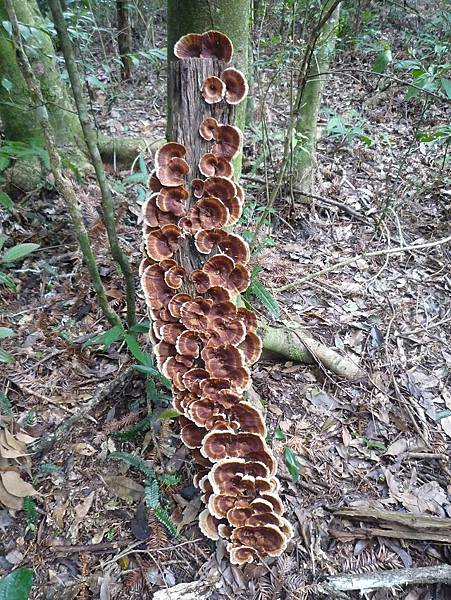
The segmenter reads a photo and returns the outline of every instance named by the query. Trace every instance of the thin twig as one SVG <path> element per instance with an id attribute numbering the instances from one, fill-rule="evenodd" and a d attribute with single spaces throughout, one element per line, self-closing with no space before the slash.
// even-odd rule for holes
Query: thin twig
<path id="1" fill-rule="evenodd" d="M 336 270 L 358 261 L 362 259 L 379 256 L 383 256 L 387 254 L 393 254 L 413 251 L 444 245 L 451 242 L 451 236 L 431 242 L 391 248 L 386 248 L 382 250 L 362 253 L 362 254 L 355 256 L 310 274 L 293 282 L 278 288 L 274 291 L 279 292 L 287 291 L 299 286 L 319 276 Z"/>

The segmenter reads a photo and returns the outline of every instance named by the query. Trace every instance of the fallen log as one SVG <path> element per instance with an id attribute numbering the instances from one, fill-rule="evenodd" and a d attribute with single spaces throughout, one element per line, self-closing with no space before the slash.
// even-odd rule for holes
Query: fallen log
<path id="1" fill-rule="evenodd" d="M 329 578 L 326 585 L 331 591 L 345 591 L 387 589 L 402 585 L 415 585 L 439 583 L 451 584 L 451 565 L 444 564 L 432 566 L 402 569 L 360 574 L 347 574 Z"/>

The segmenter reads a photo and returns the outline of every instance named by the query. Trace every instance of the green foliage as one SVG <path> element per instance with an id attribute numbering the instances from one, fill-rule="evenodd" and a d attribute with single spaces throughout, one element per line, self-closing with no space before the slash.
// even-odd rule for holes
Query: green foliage
<path id="1" fill-rule="evenodd" d="M 155 472 L 144 459 L 136 455 L 124 452 L 112 452 L 108 457 L 114 460 L 121 460 L 140 471 L 149 479 L 152 480 L 156 478 Z"/>
<path id="2" fill-rule="evenodd" d="M 2 191 L 1 193 L 0 191 L 0 206 L 8 210 L 12 209 L 14 205 L 12 200 L 8 194 L 6 192 Z"/>
<path id="3" fill-rule="evenodd" d="M 329 137 L 337 139 L 344 144 L 350 144 L 356 139 L 358 139 L 368 146 L 373 146 L 373 141 L 364 131 L 364 119 L 357 111 L 352 110 L 342 115 L 332 115 L 328 122 L 326 129 L 326 133 Z"/>
<path id="4" fill-rule="evenodd" d="M 169 514 L 165 508 L 161 504 L 154 509 L 154 514 L 157 519 L 164 525 L 171 535 L 177 538 L 179 537 L 176 525 L 173 522 Z"/>
<path id="5" fill-rule="evenodd" d="M 11 417 L 13 416 L 13 410 L 12 405 L 9 399 L 5 393 L 4 392 L 0 392 L 0 414 Z"/>
<path id="6" fill-rule="evenodd" d="M 27 142 L 11 141 L 7 140 L 0 143 L 0 173 L 9 167 L 14 159 L 15 160 L 33 158 L 38 158 L 48 170 L 50 167 L 48 153 L 43 146 L 41 140 L 33 139 Z"/>
<path id="7" fill-rule="evenodd" d="M 16 292 L 16 285 L 13 279 L 6 272 L 2 270 L 1 265 L 6 269 L 10 268 L 13 263 L 23 259 L 40 247 L 39 244 L 29 243 L 22 243 L 9 248 L 0 253 L 0 285 L 3 285 Z M 0 252 L 7 238 L 0 235 Z"/>
<path id="8" fill-rule="evenodd" d="M 24 498 L 23 505 L 23 509 L 26 515 L 27 521 L 27 529 L 34 531 L 36 524 L 38 516 L 37 511 L 36 504 L 33 497 L 28 496 Z"/>
<path id="9" fill-rule="evenodd" d="M 383 42 L 382 45 L 383 47 L 377 55 L 374 63 L 373 64 L 372 71 L 380 74 L 384 73 L 389 64 L 392 62 L 392 54 L 390 46 L 387 42 Z"/>
<path id="10" fill-rule="evenodd" d="M 0 581 L 0 600 L 28 600 L 32 585 L 33 573 L 31 569 L 25 568 L 19 568 L 5 576 Z"/>
<path id="11" fill-rule="evenodd" d="M 7 351 L 0 347 L 0 362 L 7 363 L 13 363 L 15 360 L 13 356 Z M 6 338 L 15 336 L 15 332 L 11 328 L 5 327 L 0 327 L 0 340 Z"/>
<path id="12" fill-rule="evenodd" d="M 47 475 L 54 474 L 62 475 L 63 473 L 63 469 L 59 466 L 53 463 L 41 463 L 38 468 L 37 475 L 37 477 L 43 477 Z"/>
<path id="13" fill-rule="evenodd" d="M 152 509 L 158 508 L 160 496 L 158 480 L 154 479 L 146 483 L 144 490 L 144 498 L 147 506 Z"/>
<path id="14" fill-rule="evenodd" d="M 284 457 L 286 465 L 290 474 L 292 478 L 295 483 L 299 480 L 301 464 L 300 464 L 298 456 L 295 453 L 290 447 L 286 446 L 284 450 Z"/>
<path id="15" fill-rule="evenodd" d="M 280 314 L 280 307 L 277 301 L 261 281 L 258 276 L 261 271 L 261 266 L 257 266 L 252 269 L 250 285 L 244 296 L 245 300 L 250 304 L 253 296 L 256 297 L 274 318 L 279 318 Z"/>
<path id="16" fill-rule="evenodd" d="M 134 439 L 151 428 L 152 423 L 152 419 L 150 415 L 148 415 L 137 423 L 132 427 L 125 431 L 117 432 L 112 433 L 112 437 L 119 440 L 123 442 L 130 441 Z"/>

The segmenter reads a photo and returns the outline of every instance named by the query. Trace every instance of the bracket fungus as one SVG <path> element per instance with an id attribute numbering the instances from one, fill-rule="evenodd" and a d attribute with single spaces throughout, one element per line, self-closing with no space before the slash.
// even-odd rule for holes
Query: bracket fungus
<path id="1" fill-rule="evenodd" d="M 203 83 L 201 88 L 201 92 L 204 99 L 207 104 L 214 104 L 220 102 L 224 97 L 226 93 L 226 84 L 219 78 L 215 76 L 209 76 Z"/>
<path id="2" fill-rule="evenodd" d="M 280 485 L 275 475 L 278 464 L 266 441 L 267 431 L 262 411 L 249 402 L 246 392 L 251 386 L 251 365 L 257 361 L 262 351 L 262 342 L 257 330 L 257 317 L 251 309 L 236 306 L 236 297 L 249 286 L 250 251 L 246 240 L 228 229 L 241 217 L 244 203 L 244 191 L 234 179 L 231 162 L 242 149 L 242 132 L 231 123 L 220 123 L 212 115 L 234 114 L 221 112 L 223 106 L 240 103 L 248 93 L 244 74 L 232 67 L 224 68 L 232 59 L 233 47 L 228 37 L 216 30 L 183 36 L 175 46 L 174 53 L 180 60 L 214 58 L 218 61 L 217 72 L 206 78 L 200 92 L 196 83 L 200 77 L 192 77 L 193 93 L 202 94 L 205 100 L 196 123 L 191 114 L 187 120 L 192 130 L 176 135 L 177 140 L 165 144 L 155 153 L 154 170 L 147 181 L 150 193 L 142 208 L 143 248 L 146 254 L 138 268 L 151 323 L 149 336 L 153 343 L 157 368 L 172 382 L 173 405 L 180 414 L 181 441 L 190 449 L 190 456 L 202 469 L 194 478 L 205 507 L 199 516 L 199 528 L 211 540 L 225 539 L 232 564 L 241 565 L 280 555 L 292 536 L 292 528 L 283 515 L 283 506 L 279 496 Z M 194 60 L 186 63 L 183 68 L 196 70 L 200 64 Z M 178 141 L 195 140 L 195 148 L 187 148 Z"/>
<path id="3" fill-rule="evenodd" d="M 243 72 L 233 68 L 228 68 L 223 71 L 221 75 L 221 79 L 225 87 L 225 100 L 230 104 L 236 105 L 242 102 L 248 96 L 248 84 Z"/>

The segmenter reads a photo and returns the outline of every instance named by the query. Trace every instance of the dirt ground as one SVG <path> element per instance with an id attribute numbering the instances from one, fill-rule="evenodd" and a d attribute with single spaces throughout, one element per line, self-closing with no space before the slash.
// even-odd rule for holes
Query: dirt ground
<path id="1" fill-rule="evenodd" d="M 426 246 L 449 236 L 449 186 L 437 155 L 413 141 L 420 108 L 404 101 L 405 89 L 395 82 L 348 74 L 331 77 L 324 93 L 322 114 L 358 109 L 373 145 L 323 135 L 319 142 L 315 199 L 307 203 L 288 191 L 279 199 L 272 225 L 273 244 L 260 252 L 261 277 L 283 308 L 279 323 L 296 320 L 330 347 L 351 357 L 366 373 L 359 381 L 343 381 L 324 368 L 263 357 L 253 369 L 253 383 L 266 405 L 271 444 L 279 459 L 284 503 L 296 533 L 285 555 L 264 565 L 229 566 L 224 548 L 203 538 L 196 523 L 201 501 L 191 482 L 196 468 L 180 441 L 176 421 L 157 422 L 154 431 L 125 442 L 117 435 L 147 414 L 145 381 L 131 368 L 133 361 L 119 341 L 106 350 L 82 345 L 89 337 L 106 329 L 96 305 L 62 202 L 53 191 L 23 199 L 16 214 L 4 220 L 2 227 L 16 242 L 38 241 L 42 248 L 13 273 L 19 283 L 18 294 L 0 290 L 4 310 L 1 325 L 12 327 L 18 334 L 1 345 L 15 355 L 16 363 L 2 366 L 0 380 L 22 428 L 39 443 L 74 413 L 103 394 L 97 405 L 39 456 L 30 456 L 28 477 L 38 492 L 36 517 L 0 510 L 0 575 L 20 565 L 36 571 L 32 599 L 151 598 L 156 591 L 184 582 L 202 582 L 194 598 L 328 598 L 322 584 L 331 575 L 450 563 L 451 474 L 448 453 L 451 430 L 451 312 L 450 245 Z M 113 109 L 103 93 L 96 95 L 97 119 L 105 133 L 157 137 L 164 135 L 165 114 L 164 69 L 147 68 L 133 82 L 118 89 Z M 178 473 L 178 483 L 163 486 L 164 501 L 179 532 L 175 537 L 141 504 L 143 476 L 135 469 L 107 457 L 114 450 L 132 452 L 152 462 L 159 473 Z M 124 313 L 124 295 L 106 247 L 105 234 L 97 210 L 99 198 L 93 181 L 78 188 L 113 307 Z M 117 183 L 115 195 L 119 207 L 121 240 L 137 271 L 140 258 L 140 229 L 137 225 L 139 186 L 124 179 L 130 172 L 110 172 Z M 247 192 L 249 220 L 265 199 L 262 168 L 254 168 L 262 152 L 258 135 L 252 129 L 246 134 L 243 184 Z M 450 598 L 450 588 L 439 584 L 370 592 L 369 599 L 433 600 Z M 277 288 L 364 252 L 388 250 L 401 245 L 427 245 L 420 249 L 359 259 L 277 294 Z M 271 133 L 286 124 L 285 88 L 274 86 L 264 108 Z M 366 56 L 341 51 L 332 70 L 367 69 Z M 286 445 L 299 456 L 300 479 L 294 483 L 283 460 Z M 445 106 L 438 104 L 428 112 L 428 124 L 445 122 Z M 157 411 L 169 405 L 166 391 L 160 390 Z M 275 170 L 282 148 L 275 142 L 272 157 Z M 433 528 L 434 517 L 443 518 L 439 536 Z M 384 521 L 381 511 L 389 511 L 395 520 Z M 414 517 L 408 527 L 397 515 Z M 139 317 L 145 319 L 145 306 L 140 298 Z M 270 68 L 263 72 L 263 82 L 271 77 Z M 387 32 L 394 37 L 396 21 Z M 357 591 L 343 597 L 358 598 Z"/>

